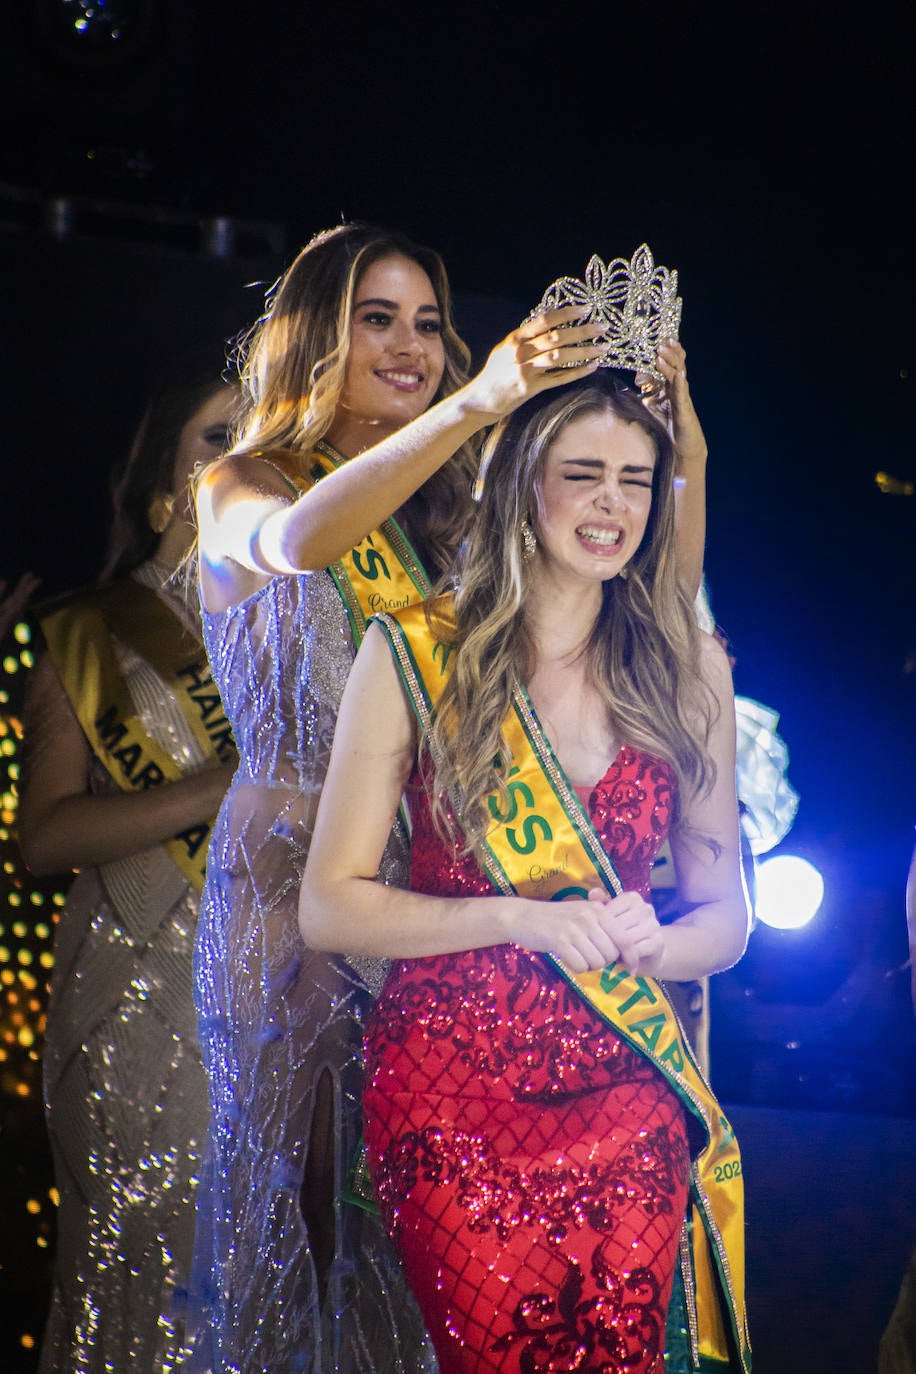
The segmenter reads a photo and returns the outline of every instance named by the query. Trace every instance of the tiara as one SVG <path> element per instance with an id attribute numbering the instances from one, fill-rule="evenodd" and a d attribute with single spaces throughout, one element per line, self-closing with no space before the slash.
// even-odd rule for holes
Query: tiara
<path id="1" fill-rule="evenodd" d="M 664 381 L 656 363 L 656 353 L 661 343 L 678 336 L 683 300 L 677 295 L 678 271 L 656 265 L 651 250 L 643 243 L 629 260 L 617 258 L 606 264 L 596 254 L 589 260 L 584 281 L 564 276 L 550 285 L 531 318 L 546 310 L 571 305 L 586 307 L 582 320 L 598 322 L 602 336 L 610 343 L 610 350 L 598 365 L 645 372 Z"/>

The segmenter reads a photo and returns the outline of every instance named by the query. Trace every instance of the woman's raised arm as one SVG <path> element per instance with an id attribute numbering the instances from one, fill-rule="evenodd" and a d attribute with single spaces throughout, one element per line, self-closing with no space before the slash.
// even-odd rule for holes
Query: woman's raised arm
<path id="1" fill-rule="evenodd" d="M 474 434 L 541 391 L 564 384 L 593 371 L 606 346 L 592 341 L 593 326 L 571 324 L 581 311 L 568 306 L 524 323 L 492 351 L 481 372 L 454 394 L 442 400 L 412 422 L 330 474 L 296 500 L 279 471 L 262 458 L 231 454 L 206 469 L 200 480 L 197 499 L 202 586 L 205 604 L 211 610 L 244 598 L 277 574 L 305 572 L 327 567 L 389 517 Z"/>
<path id="2" fill-rule="evenodd" d="M 670 409 L 670 425 L 668 414 L 657 406 L 658 396 L 648 395 L 647 403 L 669 428 L 677 453 L 676 492 L 677 558 L 678 570 L 692 599 L 696 597 L 701 585 L 705 554 L 706 524 L 706 472 L 708 451 L 704 433 L 692 401 L 686 373 L 686 351 L 677 340 L 669 340 L 660 347 L 657 356 L 657 364 L 665 379 L 664 393 Z M 651 381 L 647 374 L 640 374 L 645 382 Z"/>

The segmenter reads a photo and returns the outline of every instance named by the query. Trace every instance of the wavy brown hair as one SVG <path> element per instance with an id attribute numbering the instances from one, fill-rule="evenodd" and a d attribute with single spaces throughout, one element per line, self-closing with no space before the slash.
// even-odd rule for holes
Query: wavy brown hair
<path id="1" fill-rule="evenodd" d="M 486 799 L 495 791 L 505 802 L 510 759 L 502 730 L 516 682 L 526 683 L 534 667 L 534 652 L 525 613 L 526 577 L 519 527 L 527 515 L 538 534 L 543 475 L 548 449 L 569 422 L 590 413 L 608 411 L 645 431 L 656 453 L 652 501 L 645 535 L 626 572 L 603 583 L 601 608 L 584 650 L 593 682 L 605 701 L 614 736 L 670 762 L 677 776 L 681 798 L 709 788 L 715 775 L 706 744 L 715 707 L 699 671 L 700 636 L 689 598 L 678 579 L 675 552 L 674 500 L 675 450 L 668 433 L 621 374 L 602 369 L 584 380 L 540 394 L 495 426 L 484 449 L 480 507 L 460 559 L 455 600 L 452 670 L 427 741 L 426 772 L 431 775 L 434 817 L 441 834 L 454 836 L 449 814 L 456 797 L 466 851 L 478 853 L 491 822 Z"/>
<path id="2" fill-rule="evenodd" d="M 434 401 L 453 393 L 466 382 L 471 354 L 454 329 L 448 280 L 441 258 L 432 250 L 416 244 L 398 232 L 352 222 L 321 233 L 310 241 L 268 294 L 266 311 L 237 347 L 243 390 L 243 407 L 232 452 L 291 451 L 304 459 L 329 429 L 343 391 L 353 309 L 360 280 L 367 269 L 378 260 L 396 253 L 416 262 L 430 278 L 441 317 L 446 370 Z M 476 450 L 467 443 L 409 499 L 402 512 L 408 533 L 431 568 L 445 569 L 454 557 L 472 512 L 470 489 L 476 467 Z"/>
<path id="3" fill-rule="evenodd" d="M 112 516 L 106 560 L 98 579 L 100 584 L 126 575 L 153 555 L 161 537 L 149 524 L 149 506 L 156 495 L 182 495 L 174 492 L 174 470 L 179 442 L 183 428 L 212 397 L 226 390 L 227 384 L 216 368 L 208 368 L 184 379 L 163 384 L 150 401 L 125 458 L 112 474 Z"/>

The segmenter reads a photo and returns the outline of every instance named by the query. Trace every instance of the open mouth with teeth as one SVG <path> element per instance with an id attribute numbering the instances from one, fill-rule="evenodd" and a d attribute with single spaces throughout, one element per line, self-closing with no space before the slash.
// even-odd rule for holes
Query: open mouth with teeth
<path id="1" fill-rule="evenodd" d="M 576 529 L 577 537 L 586 544 L 597 546 L 602 549 L 613 550 L 623 541 L 623 530 L 619 528 L 607 528 L 587 526 L 581 526 Z"/>
<path id="2" fill-rule="evenodd" d="M 409 391 L 418 391 L 424 383 L 424 377 L 422 373 L 412 370 L 376 370 L 375 375 L 382 381 L 400 390 Z"/>

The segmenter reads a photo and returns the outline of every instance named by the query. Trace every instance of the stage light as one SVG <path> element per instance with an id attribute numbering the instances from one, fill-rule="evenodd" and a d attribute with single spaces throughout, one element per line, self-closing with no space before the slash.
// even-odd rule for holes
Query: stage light
<path id="1" fill-rule="evenodd" d="M 72 64 L 111 68 L 145 55 L 157 30 L 163 24 L 159 6 L 139 0 L 32 0 L 31 20 L 41 37 L 56 57 L 63 58 Z"/>
<path id="2" fill-rule="evenodd" d="M 892 495 L 913 496 L 916 486 L 912 480 L 904 480 L 882 471 L 875 474 L 874 480 L 881 492 L 886 495 Z"/>
<path id="3" fill-rule="evenodd" d="M 758 919 L 768 926 L 780 929 L 797 929 L 809 923 L 820 908 L 824 894 L 824 881 L 819 871 L 805 859 L 790 855 L 780 855 L 760 862 L 757 867 L 755 911 Z"/>

